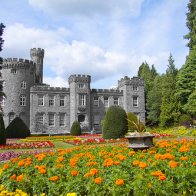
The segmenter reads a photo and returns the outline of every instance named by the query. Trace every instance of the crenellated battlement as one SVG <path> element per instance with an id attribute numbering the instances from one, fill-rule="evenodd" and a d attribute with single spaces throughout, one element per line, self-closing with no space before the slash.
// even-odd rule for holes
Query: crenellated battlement
<path id="1" fill-rule="evenodd" d="M 91 92 L 94 93 L 123 93 L 123 91 L 122 90 L 112 89 L 92 89 Z"/>
<path id="2" fill-rule="evenodd" d="M 120 79 L 119 81 L 118 79 L 118 88 L 123 86 L 126 85 L 142 86 L 144 85 L 144 80 L 141 78 L 137 77 L 129 78 L 128 76 L 124 76 L 126 77 Z"/>
<path id="3" fill-rule="evenodd" d="M 69 82 L 69 84 L 73 82 L 79 82 L 90 83 L 91 81 L 91 76 L 87 75 L 83 75 L 77 74 L 79 75 L 71 75 L 68 80 Z"/>
<path id="4" fill-rule="evenodd" d="M 44 49 L 38 48 L 34 48 L 30 49 L 30 54 L 31 58 L 34 56 L 38 56 L 43 58 L 44 56 Z"/>
<path id="5" fill-rule="evenodd" d="M 26 69 L 31 67 L 35 67 L 35 63 L 33 61 L 25 59 L 17 58 L 5 58 L 7 59 L 3 59 L 3 62 L 2 69 Z"/>
<path id="6" fill-rule="evenodd" d="M 38 85 L 32 86 L 30 90 L 31 92 L 36 91 L 50 91 L 51 93 L 54 92 L 60 92 L 58 91 L 63 92 L 68 92 L 71 90 L 69 88 L 59 87 L 50 87 L 50 85 L 44 84 L 42 85 Z"/>

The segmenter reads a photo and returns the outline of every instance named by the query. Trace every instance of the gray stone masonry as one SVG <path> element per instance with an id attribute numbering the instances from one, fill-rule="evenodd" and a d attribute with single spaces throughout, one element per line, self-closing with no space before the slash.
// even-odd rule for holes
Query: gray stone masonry
<path id="1" fill-rule="evenodd" d="M 145 121 L 145 108 L 144 85 L 144 80 L 137 77 L 130 78 L 126 76 L 118 81 L 118 85 L 117 89 L 91 89 L 91 76 L 87 75 L 72 75 L 68 78 L 69 88 L 51 87 L 47 84 L 43 84 L 43 66 L 44 50 L 39 48 L 33 48 L 30 51 L 32 61 L 21 59 L 12 58 L 4 59 L 2 69 L 2 75 L 4 82 L 4 91 L 8 99 L 4 99 L 3 106 L 5 125 L 8 126 L 11 121 L 17 116 L 21 117 L 30 129 L 32 133 L 45 133 L 56 134 L 69 132 L 71 126 L 74 121 L 79 121 L 83 130 L 88 131 L 94 129 L 97 131 L 101 131 L 102 120 L 104 119 L 108 107 L 112 105 L 118 105 L 124 108 L 126 112 L 132 112 L 139 116 L 144 123 Z"/>

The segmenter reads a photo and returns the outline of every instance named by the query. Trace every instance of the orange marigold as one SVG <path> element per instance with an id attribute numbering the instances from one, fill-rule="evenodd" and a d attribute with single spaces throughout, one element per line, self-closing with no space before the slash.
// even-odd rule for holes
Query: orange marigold
<path id="1" fill-rule="evenodd" d="M 17 176 L 16 180 L 19 182 L 23 180 L 24 179 L 24 175 L 22 174 L 18 176 Z"/>
<path id="2" fill-rule="evenodd" d="M 18 165 L 19 167 L 24 166 L 25 162 L 24 160 L 20 160 L 18 163 Z"/>
<path id="3" fill-rule="evenodd" d="M 135 153 L 135 151 L 131 151 L 127 154 L 130 156 L 133 156 Z"/>
<path id="4" fill-rule="evenodd" d="M 103 166 L 112 166 L 113 164 L 113 160 L 110 158 L 108 158 L 104 161 Z"/>
<path id="5" fill-rule="evenodd" d="M 117 185 L 124 185 L 124 180 L 122 179 L 117 179 L 115 183 Z"/>
<path id="6" fill-rule="evenodd" d="M 86 178 L 93 176 L 89 173 L 87 173 L 83 176 Z"/>
<path id="7" fill-rule="evenodd" d="M 62 162 L 64 159 L 64 157 L 58 157 L 58 162 Z"/>
<path id="8" fill-rule="evenodd" d="M 9 178 L 15 180 L 16 178 L 16 174 L 14 174 Z"/>
<path id="9" fill-rule="evenodd" d="M 5 165 L 4 163 L 3 170 L 7 170 L 5 169 L 9 168 L 9 164 L 7 162 Z"/>
<path id="10" fill-rule="evenodd" d="M 189 147 L 184 145 L 185 146 L 182 146 L 179 150 L 179 152 L 186 152 L 190 151 Z"/>
<path id="11" fill-rule="evenodd" d="M 90 174 L 92 175 L 94 175 L 98 174 L 99 171 L 97 169 L 93 168 L 90 170 Z"/>
<path id="12" fill-rule="evenodd" d="M 58 176 L 53 176 L 49 178 L 49 180 L 54 182 L 60 179 L 59 178 Z"/>
<path id="13" fill-rule="evenodd" d="M 163 174 L 159 176 L 159 180 L 163 181 L 166 180 L 166 176 Z"/>
<path id="14" fill-rule="evenodd" d="M 188 159 L 188 157 L 181 157 L 180 159 L 184 161 L 187 161 Z"/>
<path id="15" fill-rule="evenodd" d="M 96 184 L 101 184 L 102 182 L 103 181 L 101 177 L 97 177 L 99 178 L 95 178 L 94 181 Z"/>
<path id="16" fill-rule="evenodd" d="M 78 175 L 78 171 L 77 170 L 73 170 L 72 172 L 71 170 L 71 175 L 73 176 L 77 176 Z"/>
<path id="17" fill-rule="evenodd" d="M 140 161 L 136 160 L 134 161 L 133 162 L 134 167 L 135 166 L 139 165 Z"/>
<path id="18" fill-rule="evenodd" d="M 161 172 L 163 171 L 157 170 L 159 171 L 152 172 L 151 175 L 156 176 L 165 175 Z"/>
<path id="19" fill-rule="evenodd" d="M 169 164 L 171 168 L 173 168 L 177 167 L 178 163 L 179 162 L 171 161 L 170 160 Z"/>
<path id="20" fill-rule="evenodd" d="M 147 166 L 148 165 L 144 162 L 140 162 L 139 165 L 140 168 L 145 169 Z"/>

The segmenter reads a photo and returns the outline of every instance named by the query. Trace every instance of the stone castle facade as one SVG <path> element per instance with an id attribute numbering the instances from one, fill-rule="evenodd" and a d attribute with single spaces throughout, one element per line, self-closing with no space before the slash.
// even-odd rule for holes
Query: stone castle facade
<path id="1" fill-rule="evenodd" d="M 117 89 L 91 89 L 91 76 L 87 75 L 71 75 L 68 80 L 69 84 L 69 88 L 51 87 L 47 84 L 43 84 L 43 68 L 44 50 L 39 48 L 34 48 L 30 50 L 31 60 L 27 60 L 14 58 L 10 58 L 4 59 L 2 67 L 3 87 L 7 98 L 2 100 L 2 106 L 4 113 L 4 120 L 6 128 L 14 118 L 18 116 L 29 126 L 32 133 L 40 132 L 57 133 L 64 133 L 69 132 L 71 126 L 74 121 L 79 121 L 84 130 L 89 130 L 94 129 L 100 131 L 101 129 L 101 123 L 105 116 L 108 107 L 112 105 L 118 105 L 124 108 L 126 112 L 132 112 L 139 116 L 142 121 L 145 122 L 145 109 L 144 86 L 144 80 L 137 77 L 130 78 L 126 76 L 118 81 L 118 85 Z"/>

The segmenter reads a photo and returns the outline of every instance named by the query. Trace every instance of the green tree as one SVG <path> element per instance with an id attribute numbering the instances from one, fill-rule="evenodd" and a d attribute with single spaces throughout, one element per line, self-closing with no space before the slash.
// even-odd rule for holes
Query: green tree
<path id="1" fill-rule="evenodd" d="M 196 47 L 196 0 L 190 0 L 189 4 L 188 2 L 188 7 L 187 20 L 186 24 L 189 30 L 189 33 L 188 34 L 184 36 L 184 38 L 189 40 L 188 44 L 187 45 L 191 51 L 195 45 Z"/>
<path id="2" fill-rule="evenodd" d="M 106 139 L 115 139 L 123 137 L 126 133 L 127 133 L 128 129 L 127 115 L 124 109 L 119 106 L 112 105 L 114 106 L 110 106 L 107 111 L 103 124 L 103 138 Z"/>
<path id="3" fill-rule="evenodd" d="M 0 117 L 0 145 L 6 145 L 6 134 L 5 127 L 3 119 L 3 115 L 1 112 Z"/>
<path id="4" fill-rule="evenodd" d="M 162 90 L 163 80 L 163 76 L 161 76 L 157 75 L 153 83 L 153 85 L 152 89 L 148 94 L 147 100 L 147 104 L 146 106 L 149 112 L 148 113 L 148 117 L 147 115 L 148 120 L 152 125 L 156 125 L 159 124 L 160 120 L 161 107 L 162 101 Z"/>
<path id="5" fill-rule="evenodd" d="M 163 78 L 162 97 L 162 101 L 160 119 L 160 125 L 163 126 L 170 126 L 177 122 L 180 114 L 178 104 L 178 102 L 175 96 L 176 86 L 176 82 L 177 70 L 175 67 L 173 58 L 171 54 L 170 55 L 168 60 L 169 64 L 168 67 L 166 71 L 166 74 Z"/>
<path id="6" fill-rule="evenodd" d="M 189 114 L 193 116 L 194 119 L 196 116 L 196 90 L 194 90 L 192 94 L 189 96 L 187 104 L 184 105 L 184 110 Z"/>
<path id="7" fill-rule="evenodd" d="M 81 130 L 80 123 L 78 121 L 74 121 L 71 127 L 70 134 L 74 136 L 81 135 Z"/>

